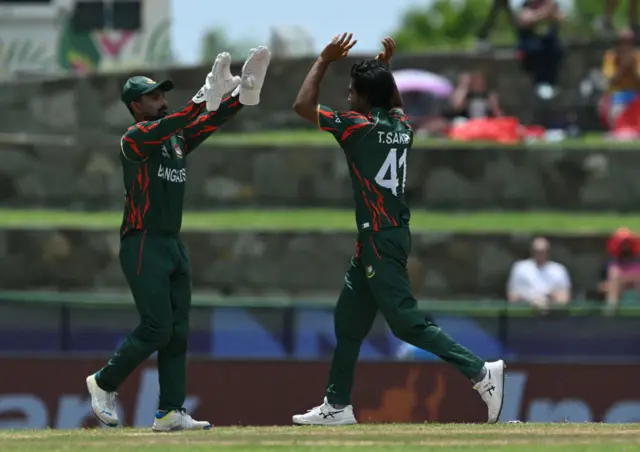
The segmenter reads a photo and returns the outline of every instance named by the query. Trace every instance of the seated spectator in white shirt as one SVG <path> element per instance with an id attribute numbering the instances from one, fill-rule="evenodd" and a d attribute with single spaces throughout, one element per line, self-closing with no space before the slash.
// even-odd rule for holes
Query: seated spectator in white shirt
<path id="1" fill-rule="evenodd" d="M 554 306 L 565 306 L 571 299 L 571 282 L 566 266 L 548 259 L 550 245 L 548 240 L 544 238 L 536 238 L 532 243 L 532 251 L 531 258 L 515 262 L 512 267 L 508 283 L 507 294 L 510 303 L 526 302 L 545 312 Z"/>

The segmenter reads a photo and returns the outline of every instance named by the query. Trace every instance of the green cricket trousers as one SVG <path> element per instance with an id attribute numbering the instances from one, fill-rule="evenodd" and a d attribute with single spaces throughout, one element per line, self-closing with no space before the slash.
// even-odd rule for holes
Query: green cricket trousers
<path id="1" fill-rule="evenodd" d="M 158 410 L 182 409 L 185 398 L 187 345 L 189 330 L 189 314 L 191 303 L 191 279 L 188 252 L 178 236 L 137 231 L 126 235 L 122 240 L 119 257 L 122 269 L 130 287 L 140 319 L 140 324 L 125 340 L 105 367 L 101 369 L 96 377 L 98 385 L 106 391 L 115 391 L 132 372 L 153 353 L 157 351 L 157 362 L 160 392 Z"/>
<path id="2" fill-rule="evenodd" d="M 470 379 L 478 376 L 483 371 L 484 361 L 456 342 L 436 325 L 427 320 L 417 308 L 417 302 L 412 293 L 407 267 L 411 246 L 411 237 L 409 227 L 386 228 L 376 232 L 359 232 L 356 253 L 346 274 L 344 285 L 335 309 L 334 325 L 337 344 L 334 352 L 326 395 L 331 404 L 349 405 L 350 401 L 355 367 L 363 341 L 370 331 L 378 311 L 382 314 L 394 335 L 404 341 L 434 354 L 453 366 Z"/>

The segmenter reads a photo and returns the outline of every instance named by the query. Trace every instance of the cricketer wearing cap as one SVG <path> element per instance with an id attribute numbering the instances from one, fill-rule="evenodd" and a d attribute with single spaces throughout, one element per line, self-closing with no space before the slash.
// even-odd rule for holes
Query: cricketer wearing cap
<path id="1" fill-rule="evenodd" d="M 126 339 L 108 363 L 95 374 L 87 377 L 87 386 L 91 396 L 92 408 L 98 419 L 108 426 L 117 426 L 119 421 L 116 409 L 116 391 L 122 382 L 156 350 L 160 389 L 158 410 L 153 423 L 153 431 L 164 431 L 211 428 L 211 423 L 193 419 L 184 409 L 186 372 L 186 359 L 191 299 L 191 279 L 188 253 L 179 236 L 182 220 L 185 185 L 188 178 L 186 163 L 195 149 L 208 137 L 246 105 L 257 105 L 270 58 L 268 48 L 252 49 L 242 69 L 242 77 L 232 76 L 230 69 L 230 54 L 219 54 L 202 88 L 184 108 L 169 114 L 165 94 L 174 87 L 171 81 L 157 82 L 146 77 L 136 76 L 126 81 L 122 93 L 122 100 L 135 118 L 135 124 L 126 131 L 121 140 L 120 156 L 126 196 L 121 231 L 120 264 L 131 289 L 141 323 Z"/>
<path id="2" fill-rule="evenodd" d="M 333 135 L 345 154 L 351 178 L 358 232 L 356 252 L 346 273 L 344 285 L 335 309 L 334 322 L 337 341 L 323 403 L 303 414 L 292 416 L 294 424 L 341 425 L 356 423 L 351 398 L 355 367 L 363 341 L 371 329 L 378 311 L 382 314 L 395 336 L 419 348 L 430 352 L 450 364 L 471 381 L 487 405 L 489 423 L 498 422 L 503 400 L 504 361 L 486 362 L 456 342 L 436 325 L 427 320 L 417 307 L 417 302 L 412 293 L 407 268 L 407 262 L 411 251 L 410 212 L 404 197 L 408 164 L 414 137 L 411 125 L 403 110 L 403 104 L 389 65 L 396 46 L 390 37 L 383 41 L 384 51 L 375 58 L 352 65 L 348 100 L 352 109 L 347 112 L 339 112 L 318 103 L 320 83 L 331 62 L 344 58 L 356 42 L 351 40 L 352 36 L 345 33 L 328 44 L 310 71 L 299 92 L 294 108 L 297 114 Z"/>

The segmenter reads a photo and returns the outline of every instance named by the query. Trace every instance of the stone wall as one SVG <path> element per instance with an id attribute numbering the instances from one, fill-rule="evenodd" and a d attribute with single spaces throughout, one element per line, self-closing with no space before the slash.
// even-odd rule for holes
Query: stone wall
<path id="1" fill-rule="evenodd" d="M 285 294 L 292 295 L 338 295 L 351 254 L 355 251 L 355 235 L 350 233 L 313 233 L 249 232 L 209 233 L 191 232 L 182 234 L 191 254 L 194 289 L 200 291 L 219 291 L 226 294 L 248 295 Z M 0 235 L 0 287 L 6 290 L 123 290 L 127 287 L 118 262 L 119 237 L 116 230 L 100 231 L 65 230 L 1 230 Z M 521 235 L 480 234 L 471 235 L 414 233 L 410 272 L 417 296 L 443 299 L 466 298 L 503 298 L 510 265 L 517 259 L 526 258 L 531 236 Z M 595 285 L 598 273 L 603 263 L 605 236 L 551 236 L 553 258 L 568 266 L 578 297 Z"/>
<path id="2" fill-rule="evenodd" d="M 415 148 L 410 158 L 407 191 L 408 201 L 413 208 L 462 209 L 542 209 L 638 211 L 640 195 L 640 179 L 636 176 L 640 165 L 640 153 L 624 150 L 542 148 L 534 146 L 520 149 L 480 148 Z M 352 194 L 344 158 L 337 145 L 330 147 L 278 147 L 260 146 L 245 148 L 204 146 L 191 156 L 188 166 L 187 209 L 209 209 L 224 206 L 281 206 L 298 207 L 329 206 L 352 207 Z M 97 210 L 122 209 L 124 189 L 122 185 L 118 139 L 109 138 L 98 142 L 79 141 L 76 145 L 52 142 L 23 144 L 15 143 L 0 143 L 3 162 L 0 166 L 0 206 L 19 207 L 52 207 Z"/>
<path id="3" fill-rule="evenodd" d="M 141 73 L 158 79 L 171 78 L 178 86 L 168 97 L 174 107 L 187 101 L 202 85 L 209 66 L 194 67 L 81 76 L 70 76 L 48 80 L 32 80 L 0 84 L 0 102 L 3 106 L 0 116 L 0 132 L 55 133 L 79 133 L 98 138 L 99 134 L 118 134 L 129 124 L 130 116 L 119 100 L 121 86 L 128 76 Z M 394 69 L 413 68 L 430 70 L 448 77 L 455 82 L 459 72 L 480 68 L 487 70 L 491 82 L 499 92 L 506 112 L 517 115 L 527 121 L 532 120 L 536 109 L 530 84 L 518 67 L 513 51 L 508 50 L 482 56 L 476 53 L 459 52 L 401 55 L 395 59 Z M 250 109 L 230 125 L 230 129 L 245 130 L 271 129 L 281 127 L 302 127 L 300 120 L 294 116 L 291 107 L 298 89 L 313 61 L 308 59 L 275 59 L 271 65 L 259 107 Z M 555 107 L 570 108 L 578 112 L 584 124 L 597 125 L 593 98 L 585 104 L 578 94 L 578 86 L 591 69 L 600 67 L 602 54 L 606 47 L 589 44 L 571 44 L 568 49 L 561 82 L 564 92 Z M 348 58 L 333 65 L 328 72 L 322 91 L 321 101 L 337 107 L 344 107 L 346 102 L 349 68 L 354 61 L 372 55 L 361 55 Z M 241 63 L 237 63 L 233 72 L 240 71 Z"/>

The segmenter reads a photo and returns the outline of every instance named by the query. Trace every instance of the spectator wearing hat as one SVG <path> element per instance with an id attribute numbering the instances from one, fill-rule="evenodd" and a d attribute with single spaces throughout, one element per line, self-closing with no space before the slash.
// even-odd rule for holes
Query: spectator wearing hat
<path id="1" fill-rule="evenodd" d="M 618 307 L 622 299 L 637 301 L 640 288 L 640 238 L 628 229 L 623 227 L 618 229 L 612 234 L 607 243 L 607 250 L 610 258 L 606 265 L 606 279 L 600 283 L 599 289 L 605 294 L 606 307 L 606 313 L 612 314 Z"/>

